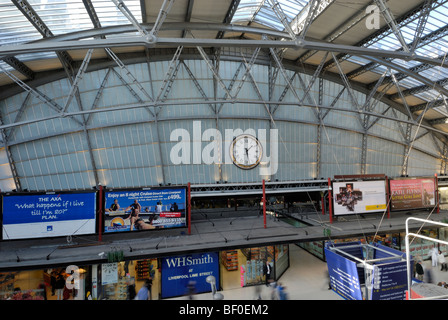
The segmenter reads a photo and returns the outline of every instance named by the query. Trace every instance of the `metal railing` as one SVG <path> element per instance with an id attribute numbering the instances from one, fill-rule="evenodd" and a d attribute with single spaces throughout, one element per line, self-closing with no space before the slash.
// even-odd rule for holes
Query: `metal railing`
<path id="1" fill-rule="evenodd" d="M 443 244 L 448 245 L 448 242 L 441 240 L 414 233 L 409 233 L 409 221 L 414 220 L 422 222 L 425 224 L 430 224 L 437 225 L 445 227 L 448 227 L 448 224 L 440 222 L 425 220 L 426 219 L 416 218 L 411 217 L 406 220 L 406 234 L 405 238 L 406 252 L 407 272 L 408 290 L 408 299 L 413 301 L 411 288 L 412 286 L 411 268 L 410 261 L 410 257 L 409 238 L 411 237 L 424 239 L 429 241 Z M 422 298 L 417 299 L 422 300 L 426 299 L 427 300 L 444 299 L 448 298 L 448 294 L 446 295 L 437 296 Z"/>

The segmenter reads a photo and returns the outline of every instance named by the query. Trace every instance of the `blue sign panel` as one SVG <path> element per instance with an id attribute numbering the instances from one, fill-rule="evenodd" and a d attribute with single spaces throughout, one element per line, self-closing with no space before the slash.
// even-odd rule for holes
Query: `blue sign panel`
<path id="1" fill-rule="evenodd" d="M 155 189 L 131 191 L 121 191 L 105 192 L 106 201 L 105 206 L 105 219 L 104 232 L 116 232 L 140 230 L 148 230 L 160 228 L 186 227 L 186 188 L 167 188 L 163 189 L 155 188 Z"/>
<path id="2" fill-rule="evenodd" d="M 16 239 L 45 237 L 95 233 L 96 223 L 96 193 L 64 193 L 56 194 L 28 195 L 11 195 L 3 196 L 3 239 Z"/>
<path id="3" fill-rule="evenodd" d="M 407 282 L 407 261 L 401 261 L 392 263 L 380 265 L 374 265 L 372 281 L 373 287 L 371 295 L 371 300 L 406 300 Z"/>
<path id="4" fill-rule="evenodd" d="M 211 292 L 211 285 L 206 282 L 207 276 L 214 276 L 218 287 L 220 282 L 219 277 L 219 260 L 218 253 L 205 253 L 201 254 L 195 254 L 171 257 L 162 259 L 162 298 L 174 297 L 188 294 L 189 287 L 193 286 L 195 293 Z"/>
<path id="5" fill-rule="evenodd" d="M 339 294 L 343 298 L 347 300 L 362 300 L 362 296 L 361 287 L 358 274 L 357 267 L 356 263 L 341 256 L 325 248 L 325 252 L 330 280 L 332 290 Z"/>

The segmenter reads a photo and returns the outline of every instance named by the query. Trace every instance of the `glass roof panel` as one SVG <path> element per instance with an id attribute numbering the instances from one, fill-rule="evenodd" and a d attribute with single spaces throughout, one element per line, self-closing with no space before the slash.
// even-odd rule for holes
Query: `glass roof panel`
<path id="1" fill-rule="evenodd" d="M 421 75 L 425 77 L 434 81 L 438 81 L 439 80 L 448 78 L 448 73 L 446 69 L 444 68 L 439 67 L 436 67 L 420 72 Z"/>
<path id="2" fill-rule="evenodd" d="M 30 61 L 46 59 L 50 59 L 57 58 L 57 56 L 55 52 L 42 52 L 40 53 L 35 53 L 16 55 L 15 57 L 21 61 L 26 62 L 26 61 Z"/>
<path id="3" fill-rule="evenodd" d="M 7 63 L 1 60 L 0 61 L 0 71 L 6 70 L 7 71 L 11 71 L 15 69 L 13 68 Z"/>
<path id="4" fill-rule="evenodd" d="M 416 53 L 419 55 L 424 56 L 432 58 L 437 58 L 446 54 L 448 50 L 448 44 L 446 41 L 440 40 L 436 40 L 438 41 L 433 41 L 430 43 L 421 48 L 417 48 Z"/>
<path id="5" fill-rule="evenodd" d="M 439 112 L 446 117 L 448 117 L 448 113 L 447 111 L 448 107 L 446 106 L 440 106 L 442 107 L 437 107 L 433 109 Z"/>
<path id="6" fill-rule="evenodd" d="M 93 28 L 93 25 L 82 1 L 70 0 L 28 0 L 30 4 L 49 29 L 51 30 L 54 35 L 64 34 L 64 33 Z"/>
<path id="7" fill-rule="evenodd" d="M 42 36 L 34 27 L 23 15 L 10 0 L 0 0 L 0 45 L 11 44 L 17 44 L 30 41 L 37 40 L 42 38 Z"/>
<path id="8" fill-rule="evenodd" d="M 402 87 L 409 89 L 414 87 L 418 87 L 423 85 L 422 83 L 417 80 L 414 79 L 410 77 L 406 77 L 400 81 L 398 81 L 401 88 Z"/>
<path id="9" fill-rule="evenodd" d="M 280 31 L 285 29 L 284 25 L 281 22 L 270 8 L 262 7 L 261 9 L 256 16 L 255 15 L 254 21 L 260 24 Z"/>
<path id="10" fill-rule="evenodd" d="M 270 3 L 265 0 L 241 0 L 239 5 L 232 20 L 232 23 L 247 23 L 254 21 L 262 25 L 270 27 L 279 30 L 284 30 L 285 28 L 270 6 Z M 276 0 L 290 23 L 302 10 L 308 3 L 310 1 L 304 0 L 297 0 L 293 1 L 287 0 Z"/>
<path id="11" fill-rule="evenodd" d="M 432 89 L 427 91 L 415 94 L 413 95 L 424 100 L 429 101 L 436 99 L 441 99 L 442 97 L 440 93 L 437 91 Z"/>
<path id="12" fill-rule="evenodd" d="M 91 0 L 102 27 L 124 24 L 131 24 L 127 18 L 118 8 L 111 0 Z M 138 22 L 142 24 L 142 16 L 141 11 L 140 0 L 126 0 L 125 3 L 126 6 L 133 15 Z"/>
<path id="13" fill-rule="evenodd" d="M 436 8 L 432 10 L 428 18 L 424 29 L 421 36 L 423 37 L 448 25 L 448 10 L 447 5 L 438 4 Z M 417 55 L 433 58 L 440 58 L 447 54 L 448 50 L 448 42 L 440 34 L 440 39 L 434 40 L 422 46 L 417 47 L 416 52 Z M 394 50 L 402 50 L 402 45 L 393 32 L 389 31 L 389 34 L 381 38 L 377 41 L 373 43 L 369 43 L 368 48 L 396 51 Z M 400 28 L 400 32 L 408 45 L 411 46 L 415 38 L 416 30 L 420 20 L 420 15 L 415 20 Z M 448 78 L 448 73 L 444 68 L 433 67 L 419 73 L 427 78 L 435 81 Z M 398 82 L 404 88 L 411 88 L 421 86 L 420 82 L 410 77 L 406 77 Z M 395 59 L 393 62 L 408 69 L 422 64 L 414 61 L 406 61 Z M 416 96 L 425 100 L 429 100 L 434 99 L 436 93 L 430 90 L 429 91 L 417 94 Z M 365 65 L 359 58 L 349 57 L 349 61 Z M 384 67 L 379 66 L 372 71 L 380 74 L 384 71 Z"/>

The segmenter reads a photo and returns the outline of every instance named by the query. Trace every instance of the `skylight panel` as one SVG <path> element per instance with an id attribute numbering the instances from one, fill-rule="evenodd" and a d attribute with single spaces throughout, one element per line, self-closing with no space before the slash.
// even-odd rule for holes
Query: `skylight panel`
<path id="1" fill-rule="evenodd" d="M 232 23 L 248 23 L 252 21 L 271 28 L 281 31 L 285 29 L 285 27 L 279 19 L 274 11 L 271 7 L 271 2 L 268 0 L 242 0 L 233 18 Z M 297 16 L 308 3 L 308 1 L 302 0 L 291 1 L 289 0 L 275 0 L 285 15 L 289 23 Z"/>
<path id="2" fill-rule="evenodd" d="M 70 1 L 58 0 L 28 0 L 31 6 L 54 35 L 64 34 L 64 33 L 93 28 L 93 25 L 82 1 L 78 1 L 74 0 Z"/>
<path id="3" fill-rule="evenodd" d="M 99 19 L 102 27 L 124 24 L 129 24 L 130 22 L 127 18 L 118 8 L 113 1 L 109 0 L 91 0 Z M 141 11 L 140 0 L 128 0 L 124 2 L 126 6 L 138 22 L 142 24 L 142 18 Z"/>
<path id="4" fill-rule="evenodd" d="M 13 44 L 18 44 L 30 41 L 37 40 L 42 38 L 42 36 L 34 27 L 23 15 L 10 0 L 0 0 L 0 45 Z"/>

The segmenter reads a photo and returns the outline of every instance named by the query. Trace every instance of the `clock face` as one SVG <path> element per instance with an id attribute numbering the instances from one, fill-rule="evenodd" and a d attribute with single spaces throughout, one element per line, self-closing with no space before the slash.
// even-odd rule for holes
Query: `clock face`
<path id="1" fill-rule="evenodd" d="M 230 153 L 232 158 L 233 163 L 237 166 L 243 169 L 251 169 L 256 167 L 260 163 L 262 156 L 262 147 L 258 139 L 251 135 L 244 134 L 235 138 L 231 145 L 230 149 Z"/>

